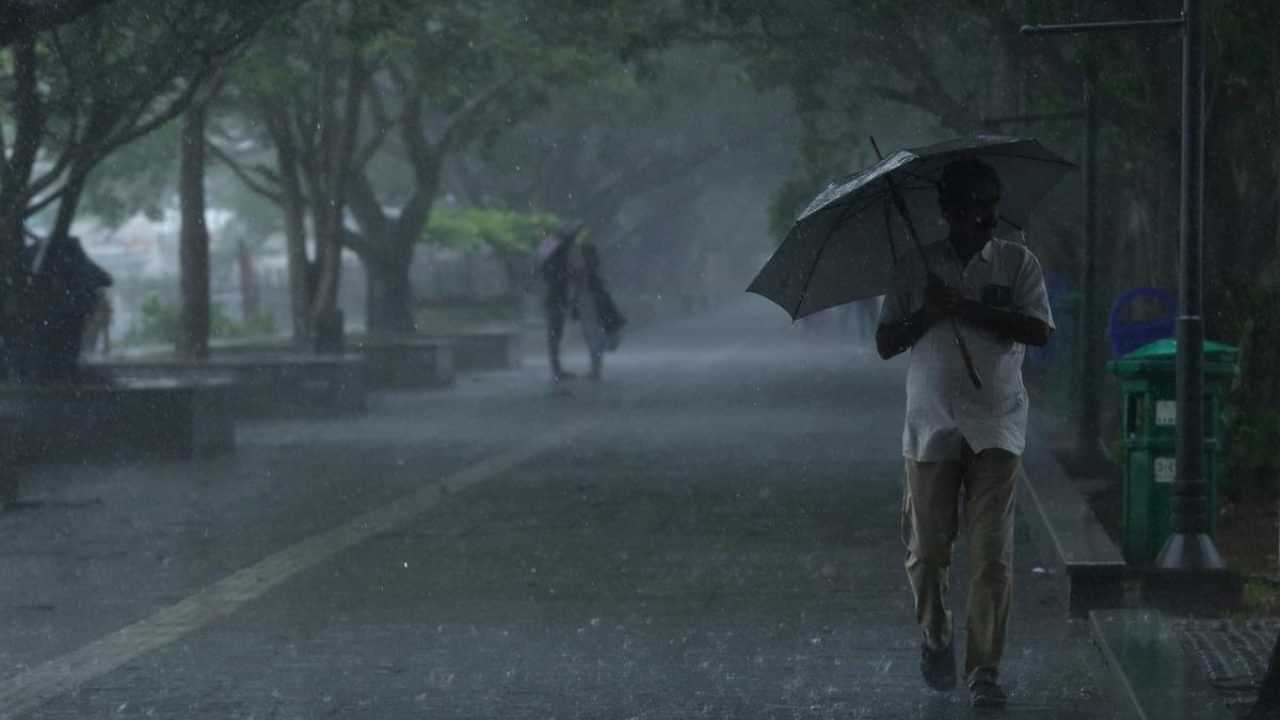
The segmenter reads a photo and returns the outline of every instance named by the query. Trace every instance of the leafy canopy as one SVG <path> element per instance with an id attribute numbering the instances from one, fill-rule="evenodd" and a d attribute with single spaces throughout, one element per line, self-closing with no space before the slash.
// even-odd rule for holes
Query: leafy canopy
<path id="1" fill-rule="evenodd" d="M 440 208 L 433 213 L 421 239 L 423 243 L 465 250 L 487 248 L 499 251 L 522 253 L 532 252 L 544 235 L 561 223 L 555 215 L 544 213 L 526 213 L 490 208 Z"/>

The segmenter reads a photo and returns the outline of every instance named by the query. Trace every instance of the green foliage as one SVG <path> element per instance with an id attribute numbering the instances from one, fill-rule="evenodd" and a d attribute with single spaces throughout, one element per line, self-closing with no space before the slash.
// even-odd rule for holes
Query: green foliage
<path id="1" fill-rule="evenodd" d="M 215 303 L 212 308 L 211 325 L 211 338 L 236 338 L 269 336 L 276 335 L 278 331 L 274 318 L 271 314 L 263 312 L 256 313 L 242 320 L 235 320 L 227 314 L 220 304 Z"/>
<path id="2" fill-rule="evenodd" d="M 177 171 L 177 155 L 179 128 L 176 123 L 170 123 L 142 138 L 121 148 L 104 159 L 90 176 L 81 205 L 82 211 L 95 216 L 106 226 L 118 226 L 140 211 L 151 220 L 159 220 L 174 200 Z"/>
<path id="3" fill-rule="evenodd" d="M 1280 374 L 1275 371 L 1280 365 L 1280 285 L 1270 284 L 1252 287 L 1244 282 L 1236 285 L 1230 296 L 1232 306 L 1227 314 L 1229 326 L 1223 329 L 1241 348 L 1241 378 L 1229 396 L 1227 443 L 1227 475 L 1244 490 L 1257 489 L 1274 491 L 1280 487 L 1280 455 L 1275 451 L 1280 442 L 1280 408 L 1275 401 L 1280 395 Z"/>
<path id="4" fill-rule="evenodd" d="M 143 302 L 139 310 L 139 318 L 127 332 L 125 339 L 125 344 L 173 343 L 177 337 L 179 321 L 177 306 L 165 303 L 158 295 L 149 295 Z"/>
<path id="5" fill-rule="evenodd" d="M 171 344 L 176 341 L 179 327 L 179 309 L 177 305 L 166 303 L 160 296 L 153 294 L 145 299 L 140 308 L 139 320 L 128 331 L 124 340 L 126 345 L 155 344 Z M 273 317 L 266 313 L 259 313 L 242 321 L 233 319 L 221 304 L 215 303 L 211 306 L 210 333 L 211 338 L 236 338 L 275 335 L 278 331 Z"/>
<path id="6" fill-rule="evenodd" d="M 561 222 L 554 215 L 543 213 L 523 213 L 493 208 L 472 208 L 462 209 L 445 208 L 434 211 L 422 237 L 422 242 L 465 250 L 487 248 L 502 252 L 529 253 L 535 249 L 543 236 Z"/>

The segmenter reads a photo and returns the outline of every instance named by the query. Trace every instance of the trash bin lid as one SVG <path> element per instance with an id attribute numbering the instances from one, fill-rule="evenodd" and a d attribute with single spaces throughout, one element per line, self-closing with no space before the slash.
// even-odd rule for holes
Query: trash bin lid
<path id="1" fill-rule="evenodd" d="M 1164 338 L 1147 344 L 1107 364 L 1115 373 L 1128 374 L 1146 367 L 1157 365 L 1171 365 L 1175 362 L 1177 351 L 1177 343 L 1175 338 Z M 1209 372 L 1233 372 L 1239 353 L 1238 347 L 1205 339 L 1203 345 L 1205 360 L 1205 370 Z"/>

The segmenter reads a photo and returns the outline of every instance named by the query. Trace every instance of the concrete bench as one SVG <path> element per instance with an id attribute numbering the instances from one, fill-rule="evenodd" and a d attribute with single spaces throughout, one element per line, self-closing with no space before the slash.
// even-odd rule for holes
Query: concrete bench
<path id="1" fill-rule="evenodd" d="M 148 458 L 172 458 L 185 459 L 231 451 L 235 445 L 234 423 L 229 407 L 231 382 L 225 379 L 209 378 L 201 379 L 140 379 L 111 383 L 50 385 L 0 384 L 0 416 L 18 419 L 11 451 L 14 463 L 87 460 L 130 460 Z"/>
<path id="2" fill-rule="evenodd" d="M 450 386 L 455 382 L 454 344 L 447 339 L 413 336 L 383 338 L 364 338 L 351 341 L 350 346 L 353 351 L 362 355 L 368 367 L 369 385 L 374 388 L 387 389 L 426 388 Z"/>
<path id="3" fill-rule="evenodd" d="M 366 410 L 367 368 L 365 359 L 359 354 L 323 355 L 274 350 L 246 350 L 242 352 L 216 353 L 203 362 L 195 363 L 171 357 L 142 357 L 101 362 L 91 365 L 120 380 L 177 378 L 200 379 L 226 379 L 232 382 L 230 405 L 235 416 L 250 417 L 289 415 L 341 415 L 362 413 Z"/>
<path id="4" fill-rule="evenodd" d="M 522 366 L 524 348 L 521 334 L 513 330 L 484 330 L 449 334 L 431 335 L 426 337 L 446 340 L 452 343 L 455 367 L 460 371 L 516 369 Z"/>

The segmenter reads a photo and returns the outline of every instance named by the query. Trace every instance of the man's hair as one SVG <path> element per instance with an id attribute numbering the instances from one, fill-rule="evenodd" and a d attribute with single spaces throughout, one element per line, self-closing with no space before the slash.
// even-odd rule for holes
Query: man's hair
<path id="1" fill-rule="evenodd" d="M 943 169 L 939 187 L 939 202 L 943 209 L 965 204 L 973 200 L 973 193 L 983 184 L 992 184 L 999 192 L 1002 186 L 999 176 L 993 167 L 977 157 L 967 156 L 950 162 Z"/>

